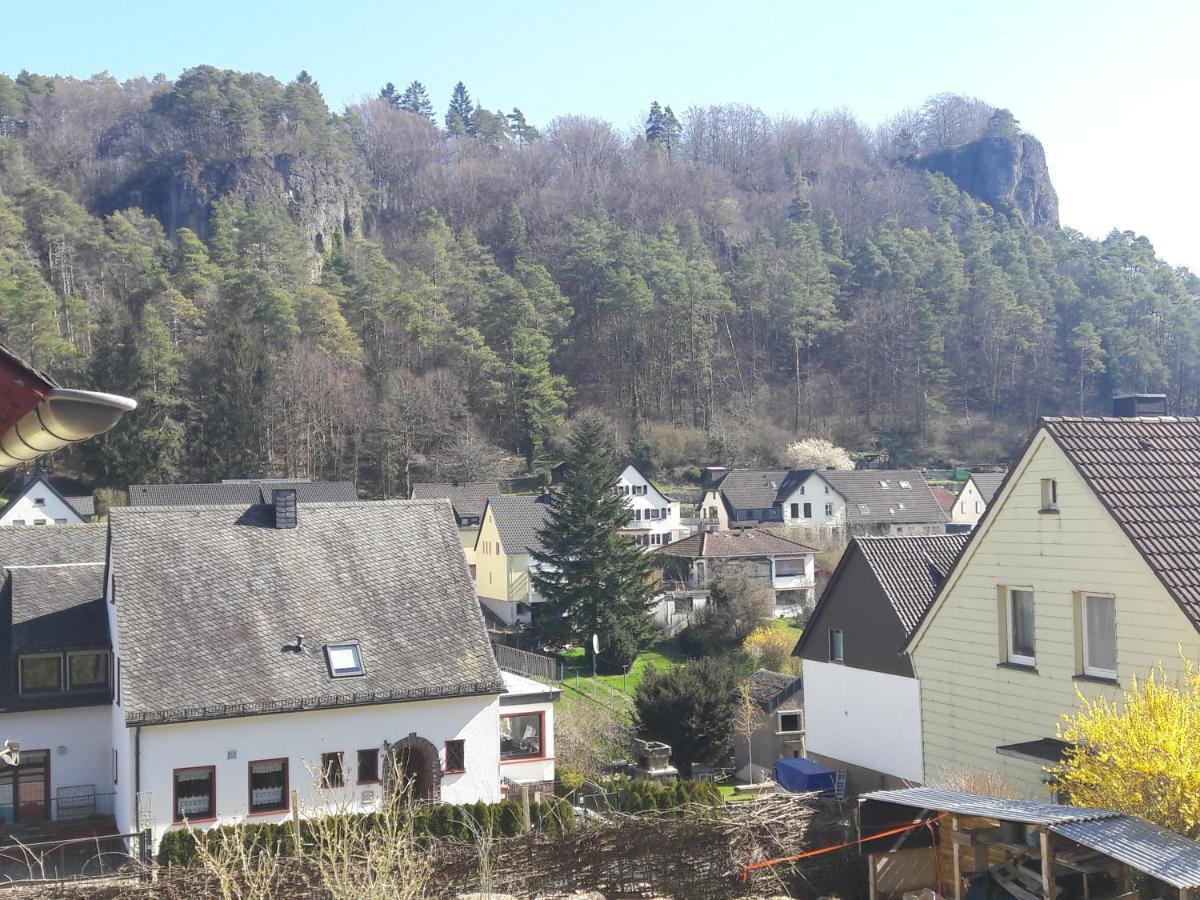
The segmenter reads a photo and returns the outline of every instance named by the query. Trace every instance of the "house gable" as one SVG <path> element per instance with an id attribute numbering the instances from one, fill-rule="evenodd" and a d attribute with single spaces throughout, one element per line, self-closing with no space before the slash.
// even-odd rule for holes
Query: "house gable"
<path id="1" fill-rule="evenodd" d="M 988 508 L 960 558 L 907 645 L 915 673 L 920 682 L 925 774 L 929 779 L 956 770 L 996 771 L 1035 794 L 1043 791 L 1041 766 L 997 754 L 997 746 L 1055 737 L 1061 716 L 1077 708 L 1077 695 L 1118 697 L 1119 689 L 1160 663 L 1171 673 L 1181 672 L 1184 657 L 1200 656 L 1200 635 L 1045 428 L 1039 428 Z M 1116 600 L 1117 685 L 1082 677 L 1079 599 L 1083 592 L 1112 595 Z M 1034 668 L 1008 664 L 1003 598 L 1008 586 L 1034 592 Z M 1055 480 L 1058 511 L 1042 511 L 1042 479 Z"/>
<path id="2" fill-rule="evenodd" d="M 27 525 L 82 524 L 88 520 L 71 504 L 71 499 L 65 497 L 41 474 L 28 478 L 19 491 L 0 511 L 0 525 L 7 526 L 19 523 Z"/>
<path id="3" fill-rule="evenodd" d="M 829 633 L 831 629 L 841 630 L 843 637 L 843 664 L 849 667 L 908 677 L 913 676 L 911 663 L 903 653 L 905 631 L 885 592 L 855 542 L 851 542 L 821 597 L 793 654 L 808 660 L 829 663 Z"/>

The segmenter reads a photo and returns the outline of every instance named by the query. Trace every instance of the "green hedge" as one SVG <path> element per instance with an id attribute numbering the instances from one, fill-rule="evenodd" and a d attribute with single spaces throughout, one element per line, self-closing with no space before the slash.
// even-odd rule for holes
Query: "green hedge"
<path id="1" fill-rule="evenodd" d="M 599 785 L 609 792 L 607 801 L 612 809 L 623 812 L 635 813 L 651 810 L 670 810 L 689 804 L 716 806 L 722 805 L 724 801 L 719 789 L 711 782 L 687 780 L 679 780 L 672 783 L 661 783 L 624 776 L 603 782 Z M 562 785 L 566 787 L 570 773 L 562 773 Z"/>
<path id="2" fill-rule="evenodd" d="M 521 804 L 514 799 L 493 804 L 479 803 L 462 806 L 443 804 L 414 808 L 414 833 L 430 837 L 452 837 L 471 842 L 479 832 L 502 836 L 513 836 L 521 832 Z M 223 835 L 240 826 L 246 847 L 273 852 L 291 852 L 293 838 L 290 823 L 253 823 L 236 826 L 222 826 L 211 829 L 183 829 L 166 832 L 160 844 L 157 857 L 159 865 L 188 866 L 197 861 L 197 840 L 204 840 L 209 847 L 217 847 Z M 560 835 L 574 826 L 572 806 L 565 800 L 552 798 L 541 802 L 530 802 L 530 820 L 535 831 L 550 835 Z M 305 819 L 300 822 L 301 838 L 306 847 L 314 844 L 314 821 Z M 378 813 L 353 814 L 352 818 L 363 821 L 368 828 L 377 827 Z"/>

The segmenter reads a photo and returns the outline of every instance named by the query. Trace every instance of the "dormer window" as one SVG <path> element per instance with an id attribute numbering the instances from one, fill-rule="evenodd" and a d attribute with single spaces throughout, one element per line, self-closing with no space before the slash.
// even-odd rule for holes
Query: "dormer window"
<path id="1" fill-rule="evenodd" d="M 358 642 L 347 642 L 335 644 L 326 644 L 324 648 L 330 676 L 335 678 L 361 676 L 364 672 L 360 648 Z"/>
<path id="2" fill-rule="evenodd" d="M 63 686 L 62 655 L 58 653 L 52 654 L 38 654 L 22 656 L 19 661 L 20 694 L 61 692 Z"/>

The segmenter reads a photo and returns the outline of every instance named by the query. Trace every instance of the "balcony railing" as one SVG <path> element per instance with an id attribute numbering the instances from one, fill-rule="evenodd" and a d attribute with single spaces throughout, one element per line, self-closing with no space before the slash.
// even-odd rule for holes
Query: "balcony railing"
<path id="1" fill-rule="evenodd" d="M 62 825 L 87 824 L 115 817 L 115 793 L 97 793 L 88 786 L 60 787 L 55 797 L 20 800 L 0 805 L 0 825 L 7 827 L 15 825 L 26 826 L 54 823 Z"/>

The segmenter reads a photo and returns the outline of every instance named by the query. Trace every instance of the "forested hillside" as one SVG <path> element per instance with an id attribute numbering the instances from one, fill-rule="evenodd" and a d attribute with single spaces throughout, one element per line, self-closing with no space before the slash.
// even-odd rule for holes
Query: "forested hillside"
<path id="1" fill-rule="evenodd" d="M 308 74 L 286 84 L 265 76 L 198 67 L 173 81 L 0 77 L 0 339 L 66 384 L 131 394 L 142 404 L 114 432 L 56 461 L 102 484 L 276 474 L 353 478 L 378 496 L 403 493 L 410 478 L 483 476 L 503 467 L 501 450 L 535 468 L 559 453 L 564 417 L 586 407 L 607 414 L 636 453 L 660 464 L 769 461 L 793 434 L 820 433 L 859 451 L 889 451 L 898 462 L 991 462 L 1009 454 L 1036 414 L 1103 412 L 1113 389 L 1167 390 L 1172 412 L 1200 413 L 1200 282 L 1156 258 L 1146 238 L 1119 232 L 1098 243 L 1057 225 L 1057 207 L 1044 173 L 1002 169 L 1013 189 L 993 191 L 995 159 L 1040 160 L 1041 148 L 1006 111 L 955 96 L 939 96 L 871 131 L 845 111 L 776 120 L 747 105 L 675 111 L 649 102 L 645 132 L 631 135 L 582 113 L 532 125 L 519 110 L 491 112 L 459 84 L 443 116 L 421 85 L 385 86 L 376 98 L 332 112 Z"/>

